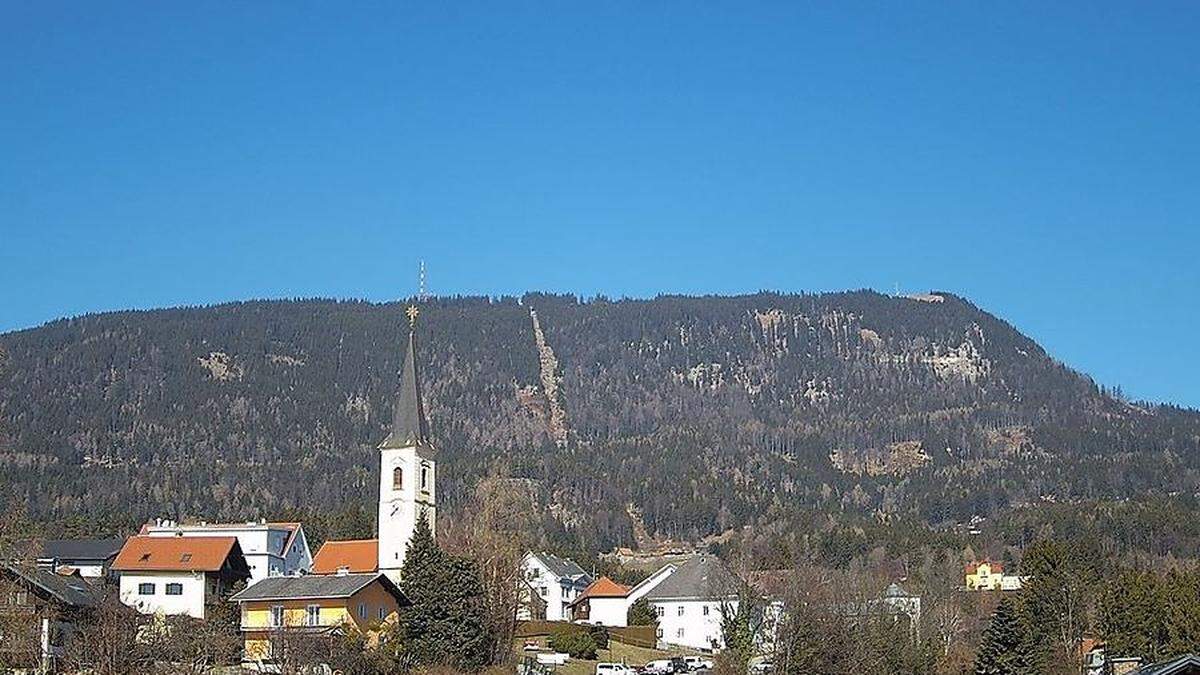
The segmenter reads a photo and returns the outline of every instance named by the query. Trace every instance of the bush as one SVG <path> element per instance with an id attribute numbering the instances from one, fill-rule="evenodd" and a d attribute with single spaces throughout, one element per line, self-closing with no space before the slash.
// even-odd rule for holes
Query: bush
<path id="1" fill-rule="evenodd" d="M 592 627 L 589 631 L 589 633 L 597 649 L 607 649 L 609 642 L 609 635 L 608 631 L 605 627 L 597 625 Z"/>
<path id="2" fill-rule="evenodd" d="M 567 653 L 572 658 L 592 660 L 596 658 L 597 648 L 596 642 L 590 634 L 582 631 L 561 629 L 550 636 L 548 646 L 557 652 Z"/>

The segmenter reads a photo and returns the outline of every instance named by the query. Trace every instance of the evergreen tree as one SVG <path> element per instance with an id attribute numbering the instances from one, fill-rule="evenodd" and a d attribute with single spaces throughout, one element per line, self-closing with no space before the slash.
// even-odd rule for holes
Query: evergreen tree
<path id="1" fill-rule="evenodd" d="M 632 626 L 658 625 L 657 617 L 653 608 L 645 597 L 638 600 L 631 605 L 627 613 L 627 624 Z"/>
<path id="2" fill-rule="evenodd" d="M 1024 627 L 1012 604 L 1008 599 L 1003 599 L 993 614 L 990 624 L 983 634 L 981 643 L 976 659 L 974 671 L 976 675 L 1027 675 L 1032 672 Z"/>
<path id="3" fill-rule="evenodd" d="M 438 547 L 433 537 L 426 515 L 422 512 L 409 545 L 402 570 L 401 589 L 412 604 L 403 612 L 404 648 L 413 661 L 422 665 L 443 665 L 466 671 L 476 671 L 487 665 L 492 646 L 492 638 L 486 623 L 483 588 L 477 568 L 472 561 L 449 555 Z"/>

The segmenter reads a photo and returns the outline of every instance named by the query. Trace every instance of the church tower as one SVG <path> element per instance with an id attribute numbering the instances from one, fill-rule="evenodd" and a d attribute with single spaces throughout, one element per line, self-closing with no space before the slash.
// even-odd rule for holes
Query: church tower
<path id="1" fill-rule="evenodd" d="M 435 451 L 431 444 L 421 396 L 416 350 L 415 324 L 418 310 L 410 305 L 407 311 L 410 329 L 398 396 L 394 410 L 391 433 L 380 445 L 380 478 L 378 522 L 378 570 L 387 574 L 392 581 L 398 583 L 407 548 L 421 513 L 425 513 L 431 529 L 436 533 L 436 472 Z"/>

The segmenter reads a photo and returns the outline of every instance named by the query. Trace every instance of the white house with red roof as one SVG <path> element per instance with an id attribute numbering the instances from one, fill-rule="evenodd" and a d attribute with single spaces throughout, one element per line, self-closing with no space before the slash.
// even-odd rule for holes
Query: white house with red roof
<path id="1" fill-rule="evenodd" d="M 239 582 L 249 580 L 250 574 L 236 537 L 167 537 L 142 535 L 129 538 L 113 562 L 112 570 L 119 574 L 119 595 L 121 602 L 145 614 L 185 615 L 203 619 L 208 606 L 228 596 Z"/>
<path id="2" fill-rule="evenodd" d="M 310 572 L 313 567 L 313 559 L 301 524 L 297 522 L 279 522 L 253 521 L 242 523 L 209 523 L 205 522 L 181 524 L 167 520 L 158 520 L 143 526 L 140 535 L 154 537 L 236 537 L 249 567 L 252 583 L 268 577 L 279 576 L 293 576 Z"/>

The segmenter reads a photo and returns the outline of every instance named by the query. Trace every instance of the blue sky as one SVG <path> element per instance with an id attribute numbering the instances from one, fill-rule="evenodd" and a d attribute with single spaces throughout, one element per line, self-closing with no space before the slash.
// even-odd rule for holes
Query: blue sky
<path id="1" fill-rule="evenodd" d="M 1137 397 L 1200 406 L 1200 215 L 1200 4 L 1181 3 L 423 3 L 419 6 L 324 3 L 0 3 L 0 332 L 83 312 L 267 297 L 321 296 L 387 299 L 415 292 L 416 261 L 427 260 L 431 291 L 495 295 L 545 289 L 611 296 L 862 288 L 954 291 L 1017 325 L 1065 362 Z"/>

